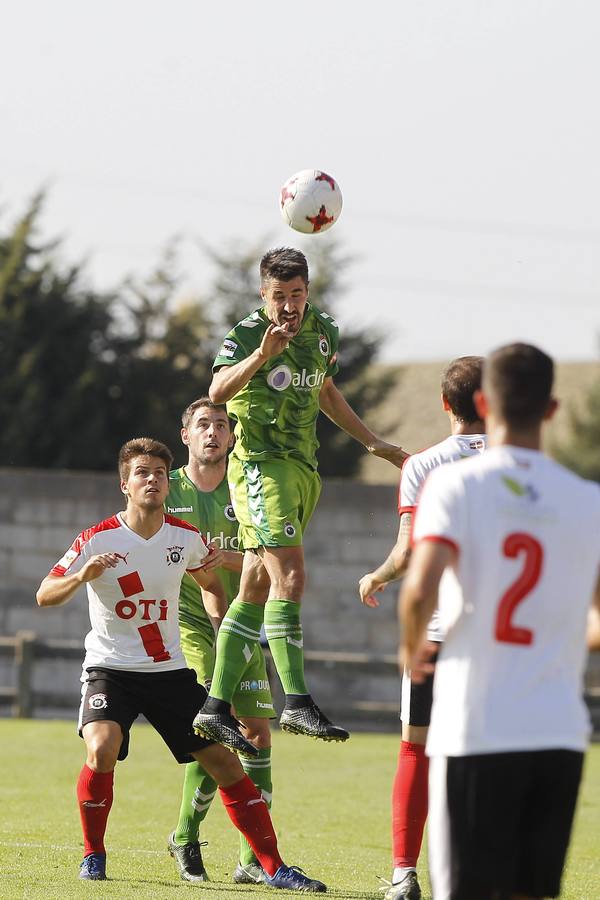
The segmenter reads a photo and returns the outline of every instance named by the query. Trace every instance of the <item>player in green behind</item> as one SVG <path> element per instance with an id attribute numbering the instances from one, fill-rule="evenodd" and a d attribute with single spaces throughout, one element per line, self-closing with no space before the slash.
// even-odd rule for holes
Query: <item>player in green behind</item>
<path id="1" fill-rule="evenodd" d="M 263 621 L 269 645 L 286 697 L 280 723 L 282 729 L 327 740 L 347 740 L 349 732 L 331 723 L 314 702 L 305 683 L 300 603 L 304 586 L 303 535 L 317 502 L 321 484 L 317 469 L 316 423 L 320 411 L 374 454 L 400 467 L 407 453 L 375 436 L 357 416 L 334 384 L 337 365 L 338 329 L 332 317 L 308 303 L 308 266 L 304 254 L 292 248 L 279 248 L 266 253 L 260 264 L 262 306 L 236 325 L 226 337 L 214 362 L 210 396 L 215 403 L 227 403 L 227 411 L 235 421 L 236 442 L 228 463 L 228 479 L 234 508 L 240 525 L 240 541 L 245 551 L 239 595 L 229 608 L 217 637 L 217 656 L 209 698 L 193 722 L 198 732 L 243 754 L 255 755 L 255 746 L 244 738 L 229 709 L 248 657 L 256 646 Z M 263 564 L 271 583 L 268 599 L 255 588 Z"/>
<path id="2" fill-rule="evenodd" d="M 188 405 L 182 416 L 182 441 L 188 448 L 188 464 L 171 472 L 166 511 L 193 524 L 223 553 L 224 565 L 217 570 L 229 603 L 238 593 L 243 554 L 238 551 L 238 524 L 231 503 L 226 476 L 226 460 L 234 439 L 225 407 L 216 405 L 206 396 Z M 270 719 L 275 714 L 261 645 L 256 643 L 233 697 L 235 711 L 246 727 L 246 735 L 258 751 L 258 759 L 242 758 L 243 768 L 262 794 L 266 803 L 270 808 L 272 792 Z M 198 762 L 193 761 L 186 766 L 179 822 L 169 838 L 168 846 L 183 879 L 194 882 L 209 880 L 200 854 L 199 830 L 217 790 L 217 784 Z M 179 605 L 181 644 L 188 666 L 195 671 L 199 682 L 208 688 L 212 677 L 215 655 L 215 631 L 221 622 L 210 618 L 202 603 L 201 590 L 190 576 L 184 575 L 181 587 Z M 238 883 L 258 883 L 264 880 L 262 868 L 247 841 L 240 834 L 240 860 L 232 879 Z M 264 567 L 256 573 L 263 581 L 255 586 L 266 597 L 270 585 Z"/>

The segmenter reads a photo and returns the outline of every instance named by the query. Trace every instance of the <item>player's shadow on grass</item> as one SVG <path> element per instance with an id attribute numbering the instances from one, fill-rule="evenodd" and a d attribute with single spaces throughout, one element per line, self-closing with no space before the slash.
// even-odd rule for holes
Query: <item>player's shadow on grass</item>
<path id="1" fill-rule="evenodd" d="M 198 900 L 210 900 L 211 896 L 220 896 L 224 900 L 229 896 L 244 896 L 285 897 L 298 894 L 300 892 L 281 889 L 276 891 L 261 885 L 238 885 L 226 882 L 221 883 L 212 881 L 211 882 L 193 886 L 198 892 Z M 190 891 L 190 884 L 182 881 L 180 883 L 156 879 L 133 878 L 110 878 L 106 880 L 115 884 L 119 882 L 128 884 L 132 886 L 136 884 L 156 887 L 161 886 L 173 890 Z M 326 896 L 338 898 L 338 900 L 373 900 L 373 898 L 382 898 L 376 887 L 373 891 L 352 891 L 332 889 L 328 888 Z"/>

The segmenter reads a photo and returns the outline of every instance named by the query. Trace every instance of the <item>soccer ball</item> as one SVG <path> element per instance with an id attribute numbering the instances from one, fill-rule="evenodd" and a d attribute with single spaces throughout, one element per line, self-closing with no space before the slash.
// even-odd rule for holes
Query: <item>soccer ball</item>
<path id="1" fill-rule="evenodd" d="M 334 178 L 321 171 L 308 168 L 297 173 L 287 180 L 280 190 L 279 198 L 281 215 L 288 225 L 295 230 L 306 234 L 321 233 L 327 230 L 338 220 L 342 207 L 342 194 Z"/>

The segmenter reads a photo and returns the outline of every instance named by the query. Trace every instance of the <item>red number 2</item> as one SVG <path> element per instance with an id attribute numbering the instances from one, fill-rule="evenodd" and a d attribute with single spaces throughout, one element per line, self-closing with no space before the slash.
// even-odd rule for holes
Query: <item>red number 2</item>
<path id="1" fill-rule="evenodd" d="M 503 552 L 506 557 L 516 559 L 521 553 L 525 554 L 524 566 L 520 575 L 509 587 L 501 598 L 498 609 L 495 630 L 495 638 L 500 642 L 522 645 L 529 645 L 533 643 L 534 637 L 533 632 L 529 629 L 513 625 L 511 619 L 516 608 L 525 598 L 537 584 L 542 570 L 543 554 L 543 547 L 535 538 L 528 534 L 515 532 L 507 536 L 503 545 Z"/>

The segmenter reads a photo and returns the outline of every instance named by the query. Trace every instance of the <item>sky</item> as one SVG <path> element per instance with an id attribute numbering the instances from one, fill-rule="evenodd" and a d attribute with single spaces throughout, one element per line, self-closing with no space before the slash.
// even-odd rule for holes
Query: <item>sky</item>
<path id="1" fill-rule="evenodd" d="M 185 293 L 207 289 L 212 269 L 199 247 L 301 245 L 310 260 L 312 242 L 328 240 L 328 234 L 302 240 L 282 222 L 278 208 L 278 188 L 292 174 L 304 168 L 320 168 L 337 178 L 345 200 L 342 215 L 330 233 L 355 260 L 336 312 L 343 334 L 344 324 L 374 325 L 387 334 L 378 359 L 388 362 L 446 359 L 519 339 L 535 342 L 561 360 L 596 360 L 600 347 L 600 53 L 600 5 L 594 0 L 428 0 L 417 2 L 275 2 L 211 4 L 180 0 L 89 3 L 21 0 L 3 17 L 0 62 L 0 229 L 9 228 L 41 185 L 49 186 L 42 224 L 45 237 L 64 237 L 63 256 L 70 263 L 86 258 L 86 278 L 98 289 L 112 287 L 128 274 L 148 274 L 169 238 L 181 235 Z"/>

